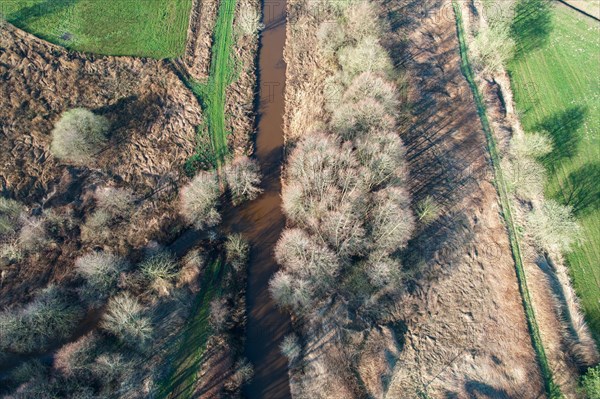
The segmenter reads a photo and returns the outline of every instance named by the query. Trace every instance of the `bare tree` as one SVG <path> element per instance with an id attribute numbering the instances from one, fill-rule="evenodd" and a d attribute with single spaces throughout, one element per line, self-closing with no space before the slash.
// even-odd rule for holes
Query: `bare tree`
<path id="1" fill-rule="evenodd" d="M 202 229 L 206 227 L 212 227 L 220 222 L 220 216 L 216 208 L 218 199 L 220 195 L 220 190 L 215 172 L 201 172 L 189 183 L 181 191 L 181 213 L 189 223 L 194 225 L 198 229 Z"/>
<path id="2" fill-rule="evenodd" d="M 232 196 L 232 201 L 234 205 L 238 205 L 242 202 L 255 199 L 262 191 L 260 187 L 261 178 L 260 169 L 257 162 L 245 156 L 236 157 L 236 158 L 226 166 L 224 170 L 228 186 Z"/>
<path id="3" fill-rule="evenodd" d="M 51 146 L 51 152 L 58 158 L 82 164 L 91 161 L 96 154 L 104 145 L 106 141 L 109 128 L 109 122 L 105 117 L 93 114 L 91 111 L 81 108 L 76 108 L 64 113 L 52 132 L 53 139 Z"/>
<path id="4" fill-rule="evenodd" d="M 100 325 L 105 330 L 117 337 L 120 341 L 132 347 L 143 348 L 150 339 L 152 334 L 153 329 L 150 319 L 144 315 L 144 309 L 140 303 L 134 298 L 128 294 L 124 293 L 110 299 L 107 308 Z"/>
<path id="5" fill-rule="evenodd" d="M 108 252 L 92 252 L 78 258 L 75 262 L 75 266 L 78 273 L 85 279 L 85 283 L 79 290 L 80 296 L 86 301 L 97 305 L 113 293 L 116 289 L 120 273 L 127 269 L 129 265 L 126 260 L 119 256 Z"/>
<path id="6" fill-rule="evenodd" d="M 405 189 L 397 187 L 389 187 L 379 191 L 375 195 L 375 200 L 373 208 L 371 212 L 371 231 L 373 243 L 373 248 L 384 253 L 391 253 L 405 246 L 412 233 L 414 226 L 414 222 L 412 214 L 409 204 L 409 199 Z"/>
<path id="7" fill-rule="evenodd" d="M 540 206 L 536 208 L 528 215 L 527 220 L 528 230 L 533 236 L 538 245 L 552 253 L 557 253 L 569 251 L 580 238 L 580 227 L 575 220 L 572 214 L 570 207 L 562 205 L 553 200 L 544 200 Z"/>

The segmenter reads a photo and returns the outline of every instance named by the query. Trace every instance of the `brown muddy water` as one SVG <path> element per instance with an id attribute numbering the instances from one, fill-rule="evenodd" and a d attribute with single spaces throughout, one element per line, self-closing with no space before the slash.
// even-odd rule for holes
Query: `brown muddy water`
<path id="1" fill-rule="evenodd" d="M 251 244 L 247 290 L 247 307 L 248 315 L 245 354 L 255 367 L 254 379 L 244 390 L 244 397 L 270 399 L 291 398 L 288 378 L 287 359 L 280 353 L 279 346 L 284 336 L 291 331 L 291 323 L 289 315 L 279 310 L 270 295 L 268 285 L 270 278 L 279 268 L 273 257 L 274 247 L 285 225 L 285 221 L 281 206 L 281 168 L 283 160 L 284 136 L 283 132 L 284 94 L 286 67 L 283 57 L 286 35 L 286 0 L 263 0 L 263 22 L 265 26 L 260 39 L 258 80 L 259 84 L 259 93 L 258 126 L 255 155 L 261 166 L 264 178 L 263 183 L 264 193 L 256 200 L 248 204 L 240 213 L 242 223 L 248 226 L 242 231 Z"/>

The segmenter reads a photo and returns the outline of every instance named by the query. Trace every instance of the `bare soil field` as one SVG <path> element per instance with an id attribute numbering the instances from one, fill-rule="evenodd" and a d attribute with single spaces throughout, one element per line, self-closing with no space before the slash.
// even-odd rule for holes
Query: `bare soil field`
<path id="1" fill-rule="evenodd" d="M 165 62 L 142 59 L 86 56 L 60 49 L 6 24 L 2 26 L 2 40 L 0 44 L 0 75 L 3 81 L 0 98 L 1 145 L 5 151 L 0 154 L 0 178 L 3 194 L 24 203 L 34 212 L 50 209 L 84 220 L 94 210 L 89 206 L 93 191 L 100 186 L 125 186 L 133 190 L 137 205 L 132 220 L 118 237 L 112 237 L 106 244 L 125 252 L 140 249 L 151 241 L 168 241 L 177 231 L 179 223 L 174 204 L 178 184 L 184 176 L 182 166 L 194 150 L 195 128 L 202 120 L 198 103 Z M 61 163 L 50 155 L 51 130 L 61 113 L 74 107 L 85 107 L 107 117 L 111 121 L 110 144 L 99 153 L 95 163 L 82 167 Z M 2 305 L 26 298 L 29 292 L 52 281 L 59 281 L 70 275 L 75 257 L 94 246 L 94 242 L 82 243 L 77 228 L 70 231 L 44 253 L 19 266 L 3 264 Z"/>

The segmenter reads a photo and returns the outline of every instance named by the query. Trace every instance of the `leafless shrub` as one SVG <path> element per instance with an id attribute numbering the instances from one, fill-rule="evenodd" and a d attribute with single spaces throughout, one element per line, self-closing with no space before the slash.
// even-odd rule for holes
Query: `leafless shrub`
<path id="1" fill-rule="evenodd" d="M 317 37 L 319 44 L 319 49 L 326 58 L 332 61 L 336 61 L 336 52 L 342 47 L 346 40 L 346 35 L 342 26 L 338 23 L 330 21 L 324 21 L 319 27 L 317 33 Z"/>
<path id="2" fill-rule="evenodd" d="M 540 133 L 530 133 L 526 134 L 515 135 L 511 140 L 511 153 L 515 156 L 519 156 L 521 157 L 526 156 L 536 158 L 540 158 L 549 154 L 553 149 L 553 145 L 551 140 L 546 134 Z"/>
<path id="3" fill-rule="evenodd" d="M 108 213 L 114 217 L 124 217 L 132 212 L 132 206 L 134 199 L 132 192 L 128 189 L 109 187 L 101 187 L 95 190 L 94 195 L 100 209 Z"/>
<path id="4" fill-rule="evenodd" d="M 229 319 L 231 310 L 227 304 L 227 300 L 224 298 L 219 298 L 214 300 L 210 304 L 210 314 L 209 321 L 211 325 L 215 331 L 220 332 L 224 331 L 227 327 L 227 323 Z"/>
<path id="5" fill-rule="evenodd" d="M 63 375 L 68 378 L 76 378 L 80 380 L 84 380 L 90 378 L 91 367 L 90 366 L 98 354 L 100 346 L 100 336 L 96 333 L 92 332 L 85 335 L 76 341 L 66 344 L 57 351 L 54 362 L 55 368 Z"/>
<path id="6" fill-rule="evenodd" d="M 19 227 L 19 216 L 23 210 L 23 206 L 18 202 L 4 197 L 0 197 L 0 236 L 11 234 L 17 231 Z"/>
<path id="7" fill-rule="evenodd" d="M 20 247 L 29 252 L 35 252 L 45 247 L 50 241 L 46 229 L 45 221 L 43 218 L 35 217 L 24 219 L 24 224 L 20 231 L 18 240 Z"/>
<path id="8" fill-rule="evenodd" d="M 388 112 L 394 112 L 397 108 L 399 104 L 397 97 L 395 85 L 387 80 L 379 74 L 370 72 L 364 72 L 356 77 L 352 82 L 346 91 L 343 96 L 343 102 L 349 104 L 354 104 L 358 103 L 364 99 L 370 98 L 376 101 Z"/>
<path id="9" fill-rule="evenodd" d="M 122 342 L 130 347 L 143 348 L 151 338 L 153 330 L 150 319 L 144 315 L 144 310 L 141 304 L 137 300 L 126 293 L 110 298 L 107 308 L 100 325 L 105 330 L 115 336 Z"/>
<path id="10" fill-rule="evenodd" d="M 84 286 L 79 289 L 80 296 L 83 300 L 97 305 L 114 293 L 114 291 L 117 285 L 120 273 L 128 268 L 128 263 L 122 258 L 116 255 L 106 252 L 94 252 L 82 256 L 76 260 L 75 265 L 77 271 L 86 281 Z"/>
<path id="11" fill-rule="evenodd" d="M 342 48 L 339 52 L 339 62 L 342 68 L 345 82 L 349 83 L 357 76 L 365 72 L 381 73 L 388 74 L 393 70 L 391 62 L 385 49 L 379 44 L 379 40 L 373 36 L 367 36 L 355 45 Z"/>
<path id="12" fill-rule="evenodd" d="M 233 205 L 238 205 L 243 202 L 255 199 L 262 191 L 259 187 L 261 180 L 260 168 L 256 162 L 245 156 L 241 156 L 236 158 L 225 167 L 224 170 L 228 186 L 231 193 Z"/>
<path id="13" fill-rule="evenodd" d="M 280 346 L 281 351 L 288 360 L 289 363 L 292 364 L 300 357 L 301 352 L 301 348 L 299 340 L 296 334 L 290 334 L 285 336 Z"/>
<path id="14" fill-rule="evenodd" d="M 212 227 L 220 222 L 220 216 L 216 208 L 218 199 L 220 195 L 220 190 L 216 175 L 212 172 L 201 172 L 186 186 L 181 191 L 181 213 L 188 223 L 192 224 L 198 229 L 202 229 L 206 227 Z"/>
<path id="15" fill-rule="evenodd" d="M 24 254 L 17 242 L 9 242 L 0 244 L 0 259 L 8 264 L 10 264 L 21 261 L 24 258 Z"/>
<path id="16" fill-rule="evenodd" d="M 258 11 L 254 5 L 250 3 L 246 2 L 241 2 L 240 5 L 238 16 L 237 16 L 235 28 L 237 33 L 244 36 L 253 36 L 257 35 L 259 31 L 263 29 L 263 25 L 260 21 L 261 17 Z"/>
<path id="17" fill-rule="evenodd" d="M 344 30 L 348 36 L 352 38 L 355 42 L 359 42 L 369 36 L 380 36 L 382 28 L 382 21 L 378 19 L 379 12 L 373 2 L 365 0 L 355 1 L 356 4 L 346 8 L 344 12 L 345 21 Z"/>
<path id="18" fill-rule="evenodd" d="M 514 57 L 515 50 L 516 46 L 510 32 L 510 26 L 507 24 L 492 24 L 485 29 L 481 29 L 475 37 L 471 46 L 473 63 L 477 69 L 483 73 L 494 73 L 504 68 L 507 62 Z"/>
<path id="19" fill-rule="evenodd" d="M 242 270 L 245 266 L 248 260 L 250 246 L 243 238 L 240 234 L 233 234 L 228 236 L 225 244 L 225 248 L 228 262 L 231 264 L 236 271 Z"/>
<path id="20" fill-rule="evenodd" d="M 81 229 L 81 237 L 84 242 L 92 242 L 101 243 L 110 240 L 113 235 L 113 231 L 109 228 L 113 218 L 110 213 L 102 209 L 98 209 L 87 218 Z"/>
<path id="21" fill-rule="evenodd" d="M 420 201 L 417 206 L 417 210 L 418 220 L 426 225 L 429 224 L 438 218 L 442 211 L 441 206 L 437 203 L 433 197 L 427 196 L 424 200 Z"/>
<path id="22" fill-rule="evenodd" d="M 508 157 L 502 160 L 501 165 L 509 191 L 514 193 L 519 198 L 525 200 L 529 200 L 542 197 L 546 178 L 546 172 L 543 166 L 533 158 L 522 154 L 516 156 Z"/>
<path id="23" fill-rule="evenodd" d="M 376 253 L 371 255 L 366 265 L 366 271 L 369 278 L 369 282 L 376 288 L 382 288 L 386 287 L 391 288 L 396 286 L 402 278 L 402 265 L 398 260 L 390 257 L 383 253 Z"/>
<path id="24" fill-rule="evenodd" d="M 527 223 L 528 231 L 533 237 L 537 244 L 551 253 L 568 252 L 580 238 L 580 227 L 574 218 L 570 207 L 562 205 L 553 200 L 544 200 L 539 207 L 535 208 L 527 217 Z"/>
<path id="25" fill-rule="evenodd" d="M 364 137 L 368 133 L 374 131 L 388 131 L 393 130 L 395 123 L 394 118 L 388 114 L 381 103 L 371 98 L 366 98 L 356 103 L 344 103 L 339 105 L 332 115 L 331 125 L 341 136 L 344 140 L 353 140 Z"/>
<path id="26" fill-rule="evenodd" d="M 105 117 L 96 115 L 90 111 L 82 108 L 76 108 L 64 113 L 52 132 L 53 139 L 51 146 L 51 152 L 58 158 L 73 162 L 82 164 L 91 161 L 97 152 L 104 146 L 109 127 L 109 122 Z"/>
<path id="27" fill-rule="evenodd" d="M 179 273 L 179 266 L 178 264 L 172 255 L 166 252 L 159 252 L 141 263 L 140 270 L 148 285 L 154 290 L 163 295 L 168 295 L 171 288 Z"/>
<path id="28" fill-rule="evenodd" d="M 0 347 L 4 350 L 9 350 L 21 353 L 27 353 L 42 350 L 51 342 L 67 338 L 73 331 L 82 314 L 81 308 L 71 303 L 57 287 L 51 285 L 38 294 L 35 299 L 23 308 L 13 308 L 0 313 Z"/>
<path id="29" fill-rule="evenodd" d="M 405 179 L 405 168 L 404 163 L 405 153 L 405 149 L 401 140 L 396 133 L 386 131 L 382 132 L 373 130 L 370 134 L 356 139 L 356 154 L 361 165 L 365 166 L 369 174 L 365 174 L 365 179 L 369 188 L 371 189 L 390 184 L 398 185 L 404 183 Z"/>
<path id="30" fill-rule="evenodd" d="M 373 241 L 373 246 L 375 250 L 385 253 L 391 253 L 405 246 L 412 233 L 414 226 L 413 216 L 409 206 L 410 202 L 405 189 L 398 187 L 389 187 L 379 191 L 375 195 L 375 202 L 371 214 L 371 233 Z"/>
<path id="31" fill-rule="evenodd" d="M 247 359 L 243 359 L 235 363 L 234 372 L 232 376 L 227 380 L 225 384 L 225 388 L 229 391 L 233 392 L 237 391 L 241 388 L 243 384 L 251 380 L 254 374 L 254 369 L 251 363 Z"/>
<path id="32" fill-rule="evenodd" d="M 109 386 L 118 381 L 122 374 L 128 371 L 127 368 L 132 366 L 125 361 L 123 354 L 117 353 L 105 353 L 98 356 L 90 366 L 91 371 L 97 380 L 101 382 L 103 386 Z"/>

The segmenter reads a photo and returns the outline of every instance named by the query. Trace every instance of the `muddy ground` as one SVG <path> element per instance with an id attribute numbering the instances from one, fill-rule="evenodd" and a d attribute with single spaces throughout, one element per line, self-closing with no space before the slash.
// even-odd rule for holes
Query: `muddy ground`
<path id="1" fill-rule="evenodd" d="M 131 222 L 119 227 L 120 235 L 110 240 L 111 249 L 125 254 L 142 248 L 152 241 L 169 241 L 183 225 L 175 212 L 177 187 L 187 179 L 183 172 L 183 163 L 194 151 L 196 126 L 201 123 L 201 110 L 196 100 L 180 81 L 167 62 L 123 57 L 97 57 L 70 52 L 42 41 L 5 23 L 1 28 L 0 57 L 0 145 L 4 150 L 0 155 L 0 180 L 3 195 L 21 201 L 34 213 L 50 209 L 72 217 L 79 224 L 83 223 L 93 210 L 92 192 L 99 186 L 127 187 L 133 190 L 136 203 Z M 74 228 L 46 248 L 39 254 L 18 264 L 3 265 L 0 306 L 24 299 L 35 289 L 71 276 L 75 258 L 94 246 L 81 242 L 80 229 Z M 62 112 L 75 107 L 84 107 L 107 117 L 111 123 L 109 144 L 98 154 L 95 163 L 83 166 L 69 165 L 54 158 L 49 151 L 52 129 Z"/>

